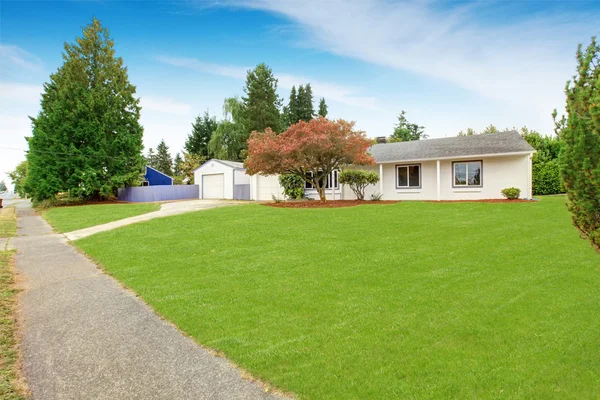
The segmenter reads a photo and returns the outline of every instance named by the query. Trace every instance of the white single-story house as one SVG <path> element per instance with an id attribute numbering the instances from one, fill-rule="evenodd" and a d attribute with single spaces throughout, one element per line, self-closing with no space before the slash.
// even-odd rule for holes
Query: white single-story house
<path id="1" fill-rule="evenodd" d="M 515 130 L 497 133 L 423 140 L 406 142 L 374 144 L 369 151 L 377 164 L 369 166 L 353 166 L 347 167 L 373 170 L 380 175 L 380 183 L 367 187 L 365 199 L 369 198 L 371 194 L 380 193 L 385 200 L 463 200 L 502 199 L 501 190 L 510 187 L 521 189 L 521 198 L 532 198 L 532 156 L 535 151 Z M 217 160 L 210 160 L 195 171 L 195 182 L 201 186 L 201 198 L 234 198 L 233 193 L 236 183 L 248 185 L 250 200 L 270 200 L 283 197 L 277 176 L 246 175 L 242 164 Z M 349 188 L 339 184 L 336 171 L 327 178 L 326 195 L 328 199 L 355 199 L 354 194 Z M 317 192 L 307 184 L 305 188 L 306 195 L 311 198 L 318 198 Z"/>

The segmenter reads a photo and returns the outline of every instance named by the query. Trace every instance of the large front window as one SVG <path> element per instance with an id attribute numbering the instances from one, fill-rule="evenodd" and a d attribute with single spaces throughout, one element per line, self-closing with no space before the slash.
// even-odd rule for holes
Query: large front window
<path id="1" fill-rule="evenodd" d="M 421 187 L 421 164 L 414 164 L 412 165 L 396 165 L 396 175 L 397 179 L 396 186 L 398 189 L 417 188 Z"/>
<path id="2" fill-rule="evenodd" d="M 322 177 L 322 184 L 325 183 L 325 189 L 331 189 L 332 187 L 332 182 L 334 188 L 337 189 L 339 188 L 338 177 L 338 171 L 336 170 L 331 173 L 332 174 L 327 175 L 327 177 Z M 305 189 L 315 189 L 313 184 L 308 182 L 305 182 Z M 310 179 L 312 178 L 313 174 L 312 172 L 308 172 L 306 176 Z M 326 183 L 325 181 L 326 178 Z"/>
<path id="3" fill-rule="evenodd" d="M 468 161 L 463 162 L 453 162 L 453 170 L 454 178 L 453 183 L 455 187 L 482 187 L 482 161 Z"/>

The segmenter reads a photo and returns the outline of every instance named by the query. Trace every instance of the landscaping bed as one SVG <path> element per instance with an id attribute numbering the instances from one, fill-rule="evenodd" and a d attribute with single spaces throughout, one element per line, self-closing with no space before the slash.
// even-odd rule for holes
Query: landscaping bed
<path id="1" fill-rule="evenodd" d="M 261 203 L 269 207 L 282 208 L 328 208 L 351 207 L 361 205 L 394 204 L 398 203 L 400 201 L 393 201 L 389 200 L 383 201 L 351 200 L 332 200 L 328 201 L 310 200 L 304 201 L 287 201 L 277 202 Z"/>

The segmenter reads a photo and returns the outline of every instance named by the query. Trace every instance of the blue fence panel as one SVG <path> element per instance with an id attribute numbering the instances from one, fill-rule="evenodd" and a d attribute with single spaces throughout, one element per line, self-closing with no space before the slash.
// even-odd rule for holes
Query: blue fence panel
<path id="1" fill-rule="evenodd" d="M 120 188 L 118 191 L 118 198 L 120 201 L 135 202 L 149 202 L 175 200 L 192 199 L 199 199 L 199 185 L 161 185 L 157 186 L 132 187 Z"/>
<path id="2" fill-rule="evenodd" d="M 235 185 L 234 186 L 234 190 L 233 199 L 236 200 L 250 200 L 250 184 L 237 184 Z"/>

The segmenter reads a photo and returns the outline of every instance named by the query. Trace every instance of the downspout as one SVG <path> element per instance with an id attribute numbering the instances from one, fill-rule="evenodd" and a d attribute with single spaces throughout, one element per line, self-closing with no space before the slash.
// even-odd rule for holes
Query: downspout
<path id="1" fill-rule="evenodd" d="M 437 160 L 436 165 L 437 163 L 437 174 L 436 178 L 437 186 L 437 201 L 440 201 L 441 199 L 441 187 L 440 160 Z"/>
<path id="2" fill-rule="evenodd" d="M 383 164 L 379 164 L 379 168 L 380 182 L 380 193 L 383 197 Z"/>

